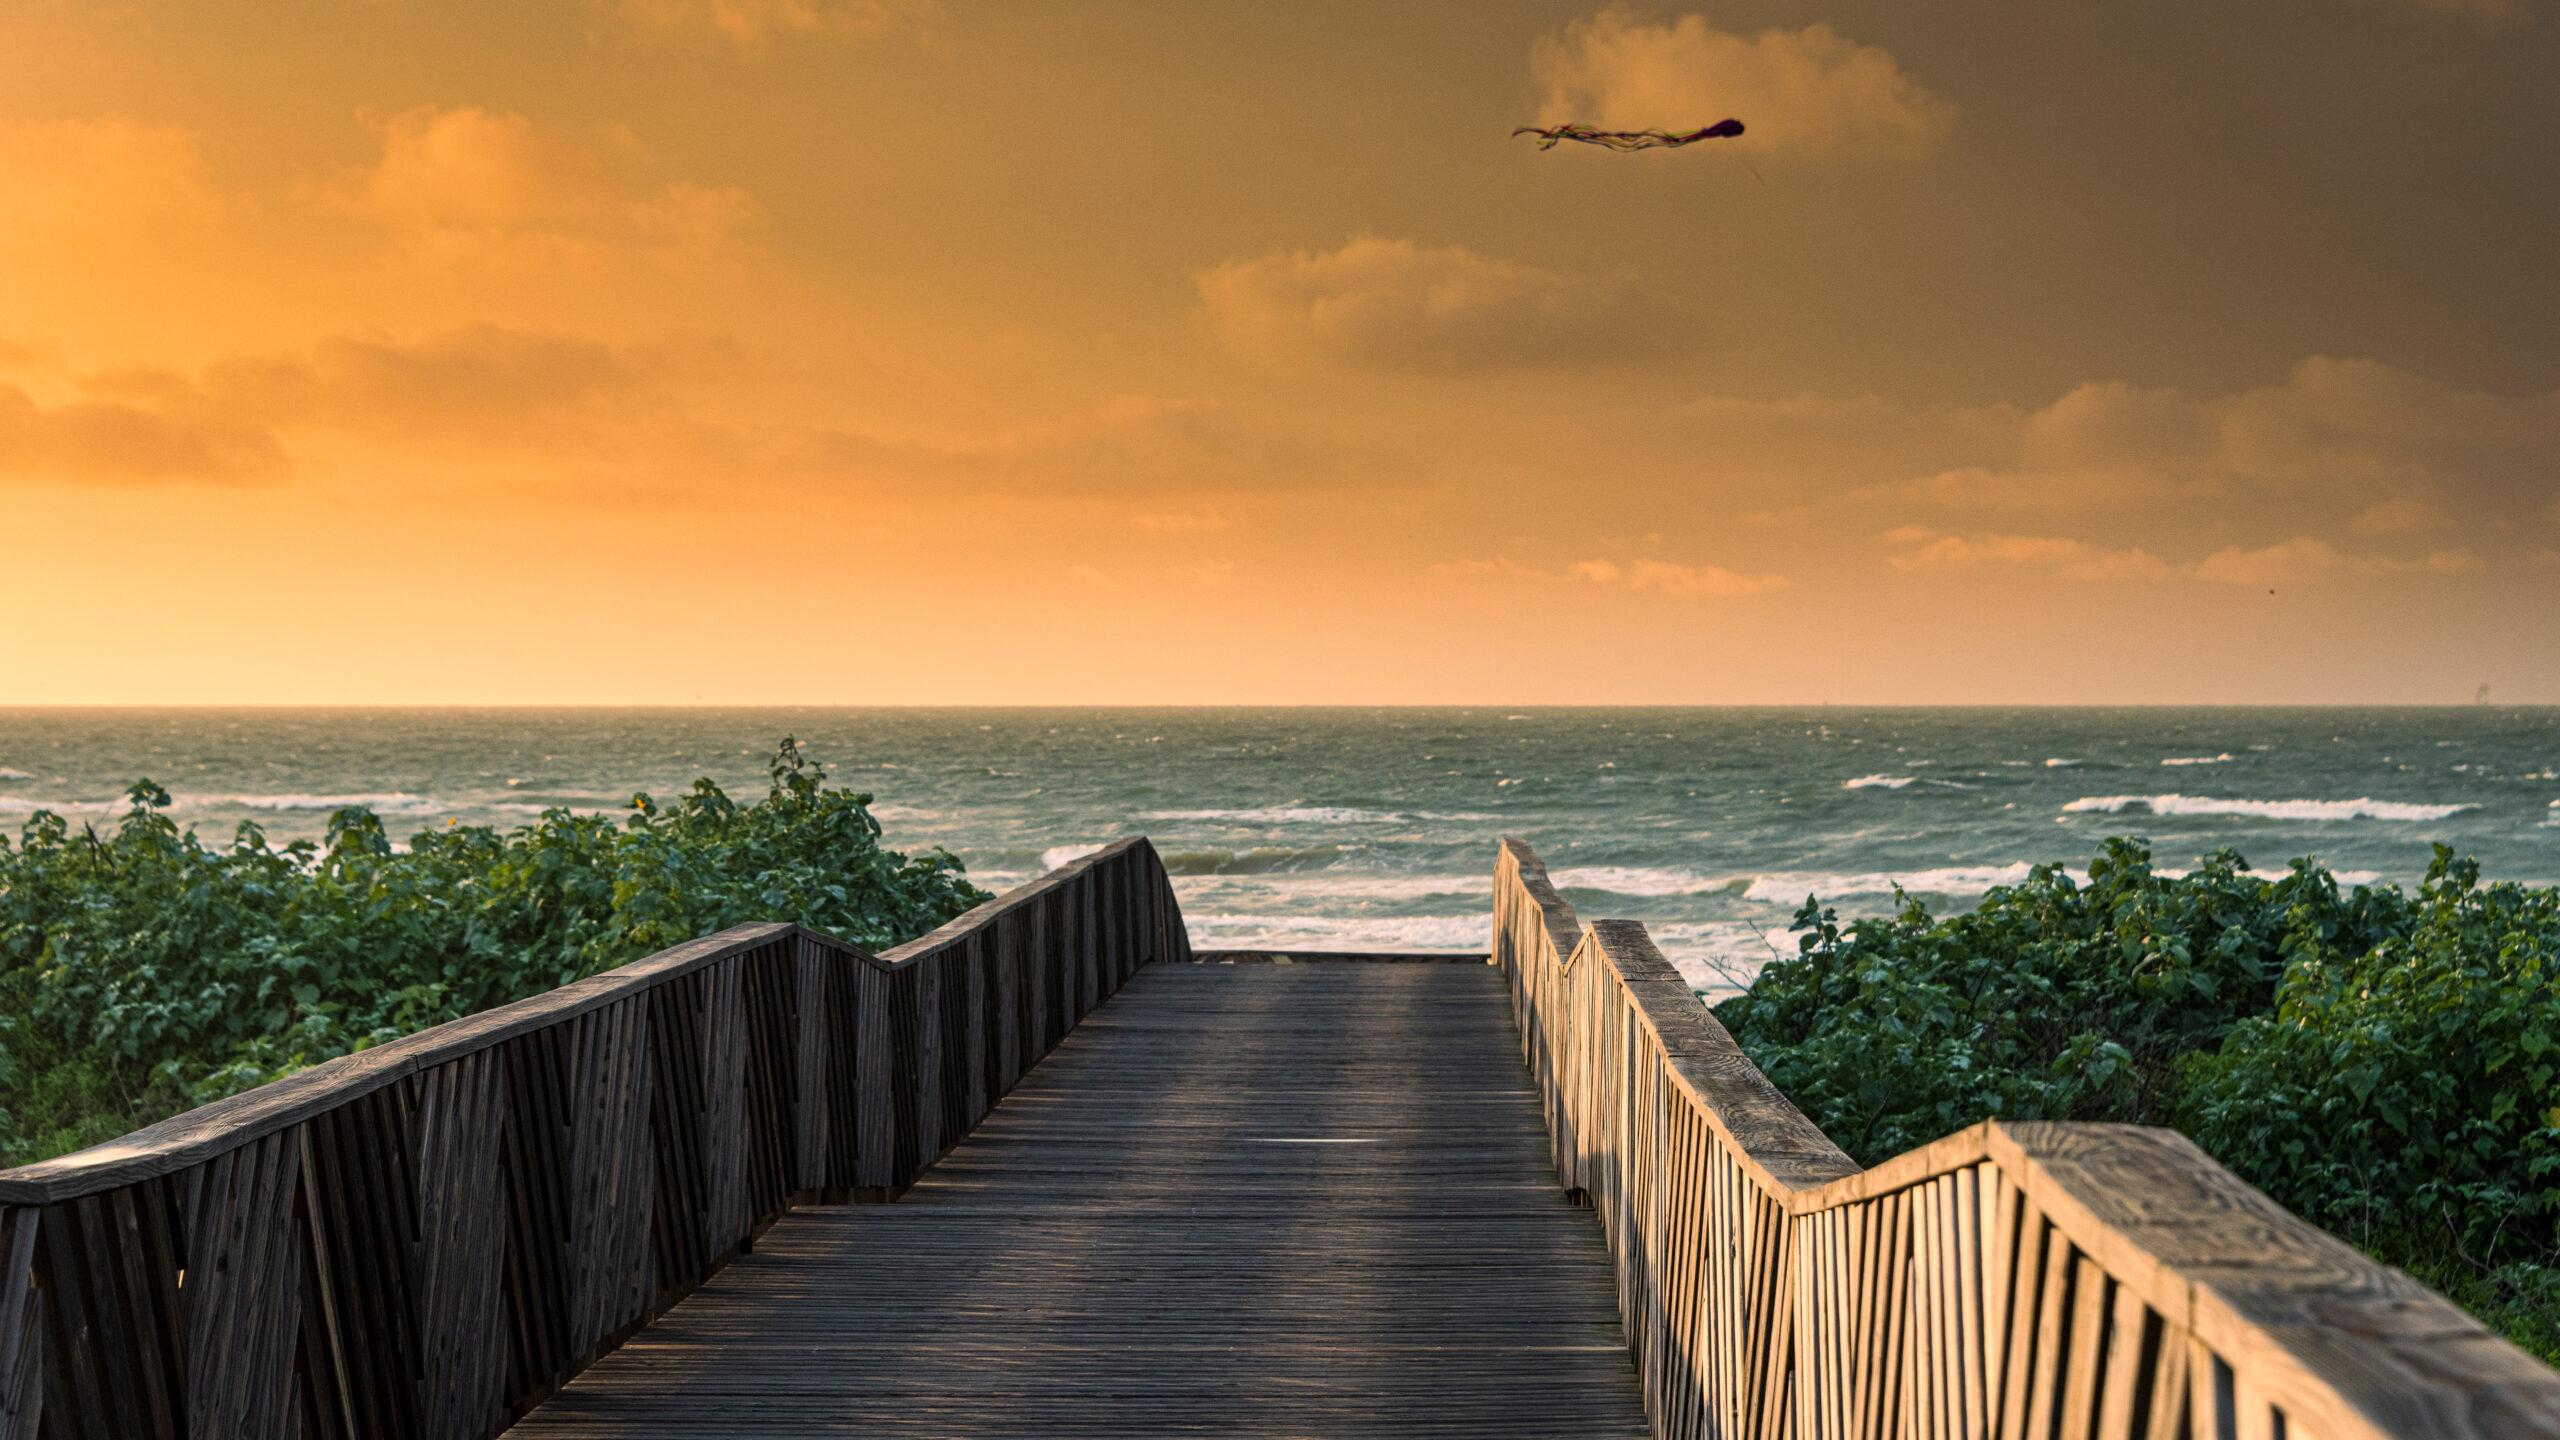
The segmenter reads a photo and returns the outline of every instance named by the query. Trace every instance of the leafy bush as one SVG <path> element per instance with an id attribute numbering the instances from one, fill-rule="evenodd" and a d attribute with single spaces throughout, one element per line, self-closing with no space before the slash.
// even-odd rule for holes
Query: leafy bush
<path id="1" fill-rule="evenodd" d="M 741 806 L 706 779 L 664 809 L 644 793 L 621 820 L 554 810 L 510 833 L 470 826 L 421 833 L 396 850 L 376 816 L 358 807 L 335 813 L 324 840 L 274 848 L 247 822 L 227 848 L 211 848 L 167 817 L 168 793 L 145 779 L 110 836 L 72 828 L 49 811 L 31 817 L 16 847 L 0 836 L 0 1129 L 0 1159 L 15 1164 L 101 1140 L 172 1112 L 357 1049 L 523 997 L 743 921 L 788 920 L 872 948 L 920 935 L 985 898 L 941 849 L 912 860 L 880 848 L 869 795 L 831 789 L 789 738 L 773 758 L 768 798 Z"/>
<path id="2" fill-rule="evenodd" d="M 2191 1058 L 2178 1120 L 2200 1145 L 2303 1216 L 2419 1272 L 2476 1306 L 2540 1315 L 2527 1344 L 2560 1358 L 2560 1060 L 2560 890 L 2479 883 L 2477 863 L 2439 847 L 2406 927 L 2367 946 L 2310 936 L 2286 972 L 2271 1012 L 2239 1019 L 2218 1050 Z"/>
<path id="3" fill-rule="evenodd" d="M 2478 885 L 2477 866 L 2443 848 L 2414 898 L 2391 885 L 2341 892 L 2332 876 L 2307 859 L 2266 880 L 2226 849 L 2186 876 L 2160 876 L 2141 841 L 2108 840 L 2080 886 L 2056 866 L 2036 867 L 2025 884 L 1994 890 L 1970 913 L 1936 920 L 1906 896 L 1897 915 L 1845 925 L 1812 898 L 1796 917 L 1800 954 L 1771 963 L 1751 989 L 1715 1012 L 1771 1079 L 1853 1156 L 1870 1165 L 1984 1117 L 2171 1124 L 2289 1208 L 2420 1274 L 2546 1357 L 2560 1357 L 2560 890 Z"/>

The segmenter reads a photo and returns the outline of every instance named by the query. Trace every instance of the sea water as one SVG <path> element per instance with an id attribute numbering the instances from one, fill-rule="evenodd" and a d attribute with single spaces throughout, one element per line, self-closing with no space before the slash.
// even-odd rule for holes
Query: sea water
<path id="1" fill-rule="evenodd" d="M 1195 944 L 1204 948 L 1484 949 L 1496 840 L 1525 837 L 1585 918 L 1640 918 L 1696 987 L 1725 993 L 1792 942 L 1786 924 L 1809 894 L 1854 915 L 1883 912 L 1897 884 L 1941 914 L 2054 860 L 2082 867 L 2103 836 L 2145 835 L 2166 870 L 2228 845 L 2266 872 L 2312 854 L 2349 882 L 2415 882 L 2439 841 L 2476 856 L 2491 879 L 2560 881 L 2560 709 L 1478 709 L 0 710 L 0 825 L 13 831 L 40 807 L 95 825 L 119 812 L 124 787 L 145 776 L 174 792 L 176 818 L 217 842 L 250 820 L 277 842 L 320 833 L 335 807 L 369 805 L 395 834 L 444 825 L 524 825 L 551 807 L 614 812 L 643 790 L 667 801 L 706 775 L 738 798 L 761 798 L 775 742 L 794 735 L 839 785 L 871 792 L 890 847 L 952 850 L 979 884 L 1000 891 L 1124 834 L 1150 835 L 1171 870 Z"/>

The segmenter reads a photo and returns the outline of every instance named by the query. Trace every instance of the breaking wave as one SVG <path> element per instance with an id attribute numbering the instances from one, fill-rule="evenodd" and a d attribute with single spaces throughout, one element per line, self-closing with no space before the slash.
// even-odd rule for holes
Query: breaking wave
<path id="1" fill-rule="evenodd" d="M 1914 784 L 1918 777 L 1874 774 L 1848 780 L 1843 784 L 1842 789 L 1878 788 L 1900 789 Z"/>
<path id="2" fill-rule="evenodd" d="M 1743 891 L 1743 898 L 1764 903 L 1798 904 L 1808 895 L 1831 899 L 1854 896 L 1889 894 L 1897 883 L 1908 893 L 1947 896 L 1978 896 L 1996 887 L 2024 883 L 2032 867 L 2023 862 L 2002 866 L 1945 867 L 1906 872 L 1853 874 L 1806 872 L 1771 873 L 1755 877 Z"/>
<path id="3" fill-rule="evenodd" d="M 1206 820 L 1256 824 L 1276 824 L 1297 823 L 1320 824 L 1395 823 L 1408 822 L 1416 817 L 1402 813 L 1341 807 L 1283 806 L 1242 809 L 1181 810 L 1146 812 L 1140 818 L 1158 820 Z"/>
<path id="4" fill-rule="evenodd" d="M 2114 813 L 2141 806 L 2158 816 L 2225 815 L 2308 821 L 2343 821 L 2365 818 L 2395 821 L 2436 821 L 2475 807 L 2472 803 L 2431 804 L 2385 801 L 2362 797 L 2350 800 L 2249 800 L 2167 794 L 2087 797 L 2076 799 L 2062 806 L 2064 813 Z"/>

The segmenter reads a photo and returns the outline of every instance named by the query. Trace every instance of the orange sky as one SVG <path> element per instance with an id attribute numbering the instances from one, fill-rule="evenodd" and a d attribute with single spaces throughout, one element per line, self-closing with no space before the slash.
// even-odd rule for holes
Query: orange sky
<path id="1" fill-rule="evenodd" d="M 1537 3 L 981 3 L 963 0 L 0 0 L 0 703 L 2441 702 L 2560 698 L 2560 9 L 2542 0 L 1741 3 L 1696 11 Z M 1700 126 L 1734 114 L 1745 137 L 1631 156 L 1509 139 L 1516 123 Z"/>

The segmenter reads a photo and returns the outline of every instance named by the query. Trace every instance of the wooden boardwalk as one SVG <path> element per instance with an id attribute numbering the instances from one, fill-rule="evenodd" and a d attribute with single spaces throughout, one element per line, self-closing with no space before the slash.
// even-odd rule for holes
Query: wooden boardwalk
<path id="1" fill-rule="evenodd" d="M 1482 964 L 1244 964 L 1150 965 L 1086 1019 L 896 1205 L 795 1209 L 740 1259 L 528 1415 L 517 1433 L 549 1439 L 819 1435 L 1647 1436 L 1619 1319 L 1611 1263 L 1593 1214 L 1563 1200 L 1500 972 Z"/>

